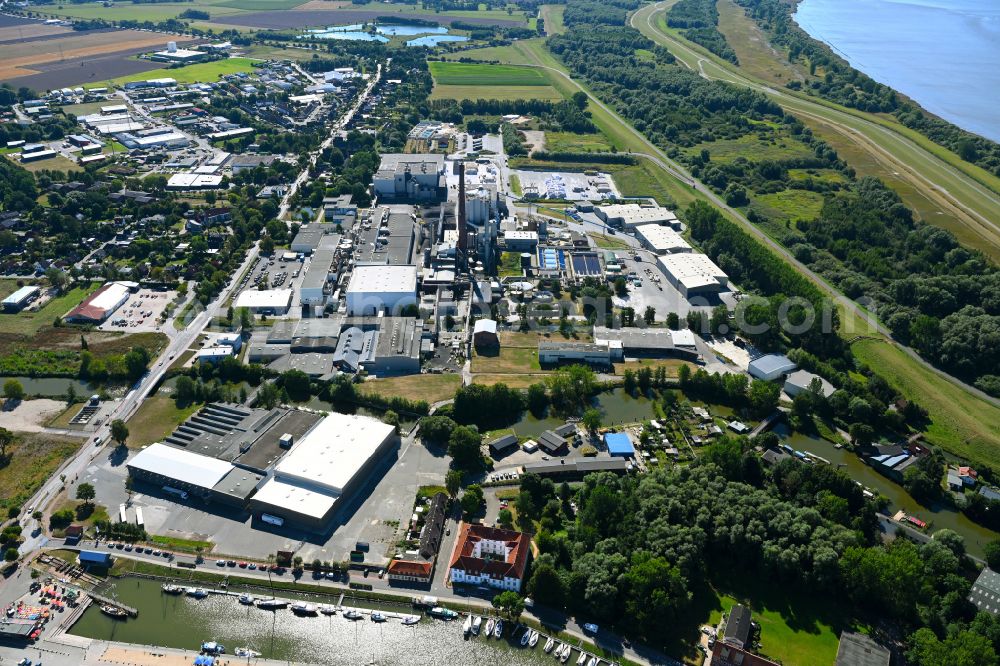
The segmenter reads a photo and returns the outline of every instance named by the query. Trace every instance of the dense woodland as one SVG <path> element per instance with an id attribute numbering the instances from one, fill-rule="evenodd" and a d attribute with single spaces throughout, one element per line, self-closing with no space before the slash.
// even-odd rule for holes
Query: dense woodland
<path id="1" fill-rule="evenodd" d="M 893 113 L 903 124 L 918 131 L 958 154 L 961 158 L 1000 176 L 1000 144 L 962 129 L 942 119 L 927 114 L 918 105 L 899 95 L 891 88 L 877 82 L 851 66 L 824 44 L 813 39 L 794 22 L 792 15 L 794 5 L 780 0 L 735 0 L 767 33 L 773 44 L 786 50 L 789 61 L 804 63 L 813 77 L 804 86 L 805 90 L 822 98 L 865 111 Z M 804 87 L 799 82 L 793 82 L 790 87 Z"/>

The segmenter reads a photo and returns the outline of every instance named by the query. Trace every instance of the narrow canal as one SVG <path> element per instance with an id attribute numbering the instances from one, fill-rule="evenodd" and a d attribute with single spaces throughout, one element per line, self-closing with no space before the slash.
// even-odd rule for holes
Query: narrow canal
<path id="1" fill-rule="evenodd" d="M 485 666 L 528 666 L 552 661 L 539 644 L 534 650 L 510 642 L 509 628 L 502 640 L 474 637 L 468 640 L 463 638 L 461 619 L 448 622 L 424 616 L 417 625 L 407 627 L 394 617 L 383 623 L 374 623 L 367 617 L 351 622 L 340 615 L 301 617 L 286 609 L 272 611 L 241 605 L 235 596 L 215 595 L 199 600 L 186 596 L 175 596 L 162 593 L 160 581 L 141 578 L 124 578 L 116 581 L 103 592 L 139 610 L 139 617 L 122 621 L 105 616 L 95 604 L 89 607 L 68 633 L 96 639 L 183 649 L 198 650 L 204 641 L 216 641 L 224 645 L 229 655 L 238 647 L 248 647 L 270 658 L 335 665 L 352 665 L 376 663 L 382 666 L 413 666 L 431 664 L 475 664 Z M 404 614 L 417 613 L 408 603 L 368 602 L 346 598 L 343 605 Z M 336 597 L 312 597 L 312 602 L 336 604 Z M 304 597 L 280 593 L 276 596 L 286 598 Z"/>

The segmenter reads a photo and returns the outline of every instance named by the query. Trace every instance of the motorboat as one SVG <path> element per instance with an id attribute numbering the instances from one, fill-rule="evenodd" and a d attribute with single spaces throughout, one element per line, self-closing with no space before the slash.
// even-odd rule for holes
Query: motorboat
<path id="1" fill-rule="evenodd" d="M 207 654 L 220 655 L 225 653 L 225 647 L 221 644 L 214 641 L 206 641 L 201 646 L 201 650 Z"/>
<path id="2" fill-rule="evenodd" d="M 362 613 L 354 609 L 350 609 L 343 613 L 343 618 L 354 621 L 357 620 L 361 620 L 363 617 Z"/>
<path id="3" fill-rule="evenodd" d="M 408 615 L 402 619 L 402 624 L 408 626 L 412 626 L 417 624 L 420 620 L 420 615 Z"/>
<path id="4" fill-rule="evenodd" d="M 184 588 L 180 586 L 170 583 L 166 583 L 161 586 L 162 592 L 167 594 L 178 595 L 184 593 Z"/>
<path id="5" fill-rule="evenodd" d="M 498 619 L 495 626 L 494 635 L 498 639 L 502 637 L 503 631 L 503 624 L 502 620 Z"/>
<path id="6" fill-rule="evenodd" d="M 388 617 L 383 613 L 379 611 L 372 612 L 370 617 L 371 621 L 381 623 L 387 621 Z"/>
<path id="7" fill-rule="evenodd" d="M 571 646 L 567 644 L 564 648 L 562 655 L 560 658 L 560 663 L 566 663 L 569 659 L 571 655 L 572 651 Z"/>
<path id="8" fill-rule="evenodd" d="M 430 609 L 429 614 L 437 618 L 447 620 L 452 620 L 458 617 L 458 613 L 449 609 L 438 606 Z"/>
<path id="9" fill-rule="evenodd" d="M 247 593 L 242 593 L 238 598 L 239 603 L 245 605 L 253 605 L 255 600 L 253 596 Z"/>
<path id="10" fill-rule="evenodd" d="M 482 623 L 482 617 L 477 615 L 478 616 L 473 616 L 472 629 L 474 635 L 479 635 L 481 629 Z"/>
<path id="11" fill-rule="evenodd" d="M 473 618 L 471 614 L 466 617 L 465 623 L 464 621 L 463 626 L 463 632 L 464 636 L 468 637 L 472 632 L 472 628 Z"/>
<path id="12" fill-rule="evenodd" d="M 539 640 L 540 636 L 539 632 L 532 629 L 530 633 L 529 644 L 529 648 L 535 648 Z"/>
<path id="13" fill-rule="evenodd" d="M 332 605 L 326 604 L 319 604 L 319 612 L 325 615 L 336 615 L 336 607 Z"/>
<path id="14" fill-rule="evenodd" d="M 584 666 L 585 663 L 587 659 L 587 655 L 582 649 L 579 657 L 576 662 L 577 666 Z"/>
<path id="15" fill-rule="evenodd" d="M 202 599 L 207 597 L 209 593 L 205 588 L 199 588 L 189 587 L 184 590 L 187 595 L 197 599 Z"/>
<path id="16" fill-rule="evenodd" d="M 292 604 L 291 607 L 292 612 L 301 615 L 315 615 L 317 611 L 316 605 L 302 601 L 297 601 Z"/>
<path id="17" fill-rule="evenodd" d="M 530 639 L 531 633 L 530 629 L 525 628 L 525 630 L 522 635 L 520 642 L 521 647 L 526 647 Z"/>
<path id="18" fill-rule="evenodd" d="M 587 663 L 587 666 L 597 666 L 597 658 L 593 656 L 592 656 Z"/>
<path id="19" fill-rule="evenodd" d="M 262 653 L 245 647 L 239 647 L 241 648 L 236 648 L 234 653 L 236 657 L 254 658 L 262 656 Z"/>
<path id="20" fill-rule="evenodd" d="M 491 617 L 487 620 L 486 625 L 485 636 L 488 638 L 492 636 L 496 622 L 496 618 Z"/>
<path id="21" fill-rule="evenodd" d="M 555 645 L 555 640 L 551 637 L 549 637 L 544 645 L 543 649 L 545 653 L 551 653 Z"/>
<path id="22" fill-rule="evenodd" d="M 261 599 L 256 602 L 257 607 L 266 610 L 274 610 L 284 608 L 288 606 L 288 601 L 274 598 L 268 599 Z"/>
<path id="23" fill-rule="evenodd" d="M 101 612 L 115 619 L 126 619 L 128 615 L 127 611 L 119 607 L 108 604 L 101 605 Z"/>
<path id="24" fill-rule="evenodd" d="M 552 655 L 557 659 L 561 659 L 563 651 L 566 645 L 562 643 L 558 643 Z"/>

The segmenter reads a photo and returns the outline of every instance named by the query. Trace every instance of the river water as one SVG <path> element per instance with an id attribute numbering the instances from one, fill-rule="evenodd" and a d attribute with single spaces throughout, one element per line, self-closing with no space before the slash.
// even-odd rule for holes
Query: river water
<path id="1" fill-rule="evenodd" d="M 828 44 L 854 66 L 878 81 L 897 89 L 915 100 L 928 110 L 968 130 L 1000 142 L 1000 3 L 995 0 L 801 0 L 794 17 L 800 26 L 812 36 Z"/>
<path id="2" fill-rule="evenodd" d="M 340 616 L 299 617 L 287 609 L 271 611 L 240 605 L 235 596 L 213 595 L 201 600 L 162 594 L 159 581 L 140 578 L 123 578 L 114 583 L 114 593 L 121 602 L 138 609 L 138 617 L 124 621 L 114 620 L 103 614 L 95 604 L 89 607 L 69 631 L 73 634 L 98 639 L 182 649 L 198 650 L 202 642 L 212 640 L 223 644 L 230 655 L 238 647 L 249 647 L 270 658 L 334 665 L 378 664 L 382 666 L 422 666 L 428 664 L 475 664 L 483 666 L 526 666 L 553 662 L 538 645 L 532 650 L 509 643 L 510 630 L 505 631 L 505 639 L 463 638 L 461 620 L 447 622 L 425 617 L 416 625 L 408 628 L 395 618 L 381 624 L 368 620 L 350 621 Z M 345 599 L 344 605 L 407 614 L 417 612 L 408 605 Z M 336 597 L 310 599 L 318 603 L 336 604 Z M 308 596 L 279 593 L 282 598 L 304 598 Z"/>

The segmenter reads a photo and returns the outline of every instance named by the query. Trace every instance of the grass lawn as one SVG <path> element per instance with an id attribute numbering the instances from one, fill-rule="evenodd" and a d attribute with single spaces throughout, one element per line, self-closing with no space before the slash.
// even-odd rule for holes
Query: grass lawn
<path id="1" fill-rule="evenodd" d="M 631 246 L 623 241 L 617 240 L 614 236 L 604 235 L 596 233 L 588 233 L 589 236 L 599 248 L 611 250 L 630 250 Z"/>
<path id="2" fill-rule="evenodd" d="M 830 598 L 808 594 L 752 576 L 740 576 L 733 574 L 727 580 L 715 580 L 715 589 L 700 595 L 695 604 L 709 611 L 707 623 L 717 625 L 722 616 L 737 602 L 750 606 L 754 620 L 761 625 L 761 653 L 784 664 L 831 664 L 835 661 L 841 632 L 855 627 L 850 609 L 834 602 Z"/>
<path id="3" fill-rule="evenodd" d="M 513 389 L 526 389 L 531 385 L 537 383 L 544 382 L 546 375 L 545 373 L 533 374 L 490 374 L 477 374 L 473 376 L 472 382 L 476 384 L 487 385 L 502 383 Z"/>
<path id="4" fill-rule="evenodd" d="M 248 58 L 235 57 L 217 61 L 187 65 L 182 67 L 157 70 L 157 76 L 172 78 L 182 84 L 201 82 L 214 82 L 226 75 L 252 71 L 255 61 Z M 134 74 L 117 78 L 103 82 L 88 83 L 85 87 L 94 87 L 114 85 L 118 85 L 134 81 L 142 81 L 150 78 L 150 72 L 141 72 Z"/>
<path id="5" fill-rule="evenodd" d="M 80 524 L 86 528 L 92 526 L 96 523 L 109 521 L 109 515 L 106 507 L 99 504 L 92 505 L 88 515 L 85 509 L 83 514 L 77 514 L 78 508 L 83 506 L 84 502 L 77 500 L 68 500 L 57 506 L 56 511 L 68 509 L 74 512 L 76 516 L 73 521 L 74 524 Z M 53 536 L 57 536 L 64 535 L 64 529 L 54 530 Z"/>
<path id="6" fill-rule="evenodd" d="M 550 84 L 544 71 L 535 68 L 501 65 L 431 61 L 428 65 L 435 82 L 442 85 L 469 86 L 545 86 Z"/>
<path id="7" fill-rule="evenodd" d="M 57 155 L 50 158 L 27 162 L 23 162 L 9 158 L 13 162 L 27 171 L 34 173 L 45 170 L 69 172 L 81 171 L 83 169 L 76 162 L 62 155 Z"/>
<path id="8" fill-rule="evenodd" d="M 537 348 L 527 347 L 507 347 L 501 346 L 499 352 L 492 356 L 484 356 L 476 352 L 472 358 L 471 367 L 472 372 L 492 374 L 501 373 L 514 373 L 537 372 L 541 370 L 538 359 Z"/>
<path id="9" fill-rule="evenodd" d="M 82 406 L 79 402 L 69 406 L 61 413 L 52 418 L 46 423 L 46 427 L 64 429 L 72 427 L 69 422 L 81 410 Z"/>
<path id="10" fill-rule="evenodd" d="M 359 389 L 362 394 L 376 394 L 386 397 L 398 397 L 413 401 L 423 400 L 431 403 L 452 398 L 461 384 L 461 375 L 454 373 L 447 374 L 420 374 L 369 380 L 359 385 Z"/>
<path id="11" fill-rule="evenodd" d="M 504 85 L 449 85 L 435 84 L 430 99 L 488 99 L 507 100 L 534 99 L 556 101 L 560 101 L 564 98 L 555 88 L 545 85 L 510 86 Z"/>
<path id="12" fill-rule="evenodd" d="M 857 358 L 872 367 L 907 398 L 914 400 L 927 410 L 931 421 L 925 436 L 928 441 L 970 461 L 975 465 L 990 465 L 1000 458 L 1000 408 L 972 395 L 933 372 L 917 364 L 902 351 L 887 343 L 873 340 L 861 340 L 852 344 L 852 350 Z"/>
<path id="13" fill-rule="evenodd" d="M 679 359 L 639 359 L 641 360 L 613 364 L 615 375 L 623 375 L 626 369 L 631 370 L 635 372 L 644 367 L 649 367 L 655 372 L 657 368 L 664 367 L 668 378 L 674 378 L 678 376 L 679 368 L 685 365 L 691 367 L 692 371 L 698 369 L 691 364 Z"/>
<path id="14" fill-rule="evenodd" d="M 501 347 L 512 347 L 536 349 L 539 342 L 543 341 L 564 340 L 563 336 L 557 333 L 547 335 L 533 332 L 501 331 L 499 336 Z M 591 342 L 592 336 L 588 333 L 581 333 L 575 339 L 581 342 Z"/>
<path id="15" fill-rule="evenodd" d="M 0 316 L 0 333 L 8 333 L 26 336 L 35 336 L 42 327 L 52 325 L 55 319 L 64 315 L 70 310 L 78 305 L 86 296 L 95 291 L 98 285 L 94 285 L 83 288 L 74 288 L 61 295 L 50 300 L 38 311 L 4 315 Z"/>
<path id="16" fill-rule="evenodd" d="M 6 466 L 0 468 L 0 509 L 5 510 L 13 506 L 20 506 L 32 496 L 42 484 L 62 463 L 79 449 L 81 441 L 37 433 L 22 433 L 17 435 L 16 442 L 7 450 L 10 460 Z"/>
<path id="17" fill-rule="evenodd" d="M 609 143 L 600 133 L 586 134 L 580 134 L 568 132 L 559 132 L 545 131 L 545 150 L 551 152 L 609 152 L 611 147 Z"/>
<path id="18" fill-rule="evenodd" d="M 546 35 L 563 34 L 566 30 L 563 19 L 565 9 L 565 5 L 542 5 L 541 10 L 541 16 L 543 20 Z"/>
<path id="19" fill-rule="evenodd" d="M 202 553 L 209 553 L 214 547 L 213 542 L 186 539 L 159 535 L 151 535 L 149 541 L 154 544 L 165 547 L 172 550 L 196 553 L 200 547 Z"/>
<path id="20" fill-rule="evenodd" d="M 170 397 L 162 395 L 153 395 L 145 400 L 140 408 L 127 423 L 130 434 L 126 444 L 131 448 L 140 448 L 146 445 L 161 441 L 168 435 L 180 424 L 199 409 L 200 405 L 196 404 L 180 409 L 176 407 L 174 400 Z"/>
<path id="21" fill-rule="evenodd" d="M 755 201 L 765 207 L 767 212 L 776 211 L 781 218 L 792 220 L 812 220 L 818 217 L 824 202 L 823 195 L 815 192 L 791 189 L 776 193 L 754 196 Z"/>

